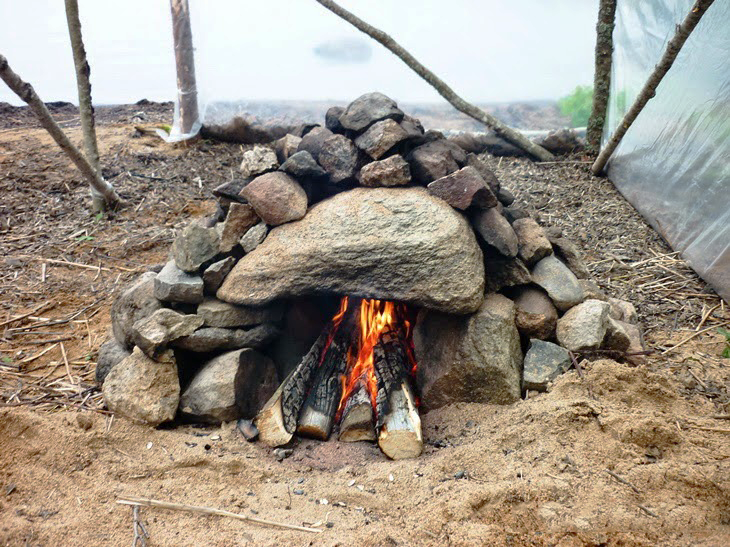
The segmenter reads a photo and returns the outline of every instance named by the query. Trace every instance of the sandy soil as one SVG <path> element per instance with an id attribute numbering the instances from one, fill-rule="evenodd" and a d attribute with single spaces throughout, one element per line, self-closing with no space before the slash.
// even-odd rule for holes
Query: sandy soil
<path id="1" fill-rule="evenodd" d="M 539 215 L 544 225 L 560 226 L 582 249 L 599 285 L 609 293 L 629 298 L 636 303 L 652 354 L 640 368 L 595 357 L 583 363 L 583 377 L 571 370 L 550 391 L 506 407 L 462 403 L 423 415 L 426 452 L 417 460 L 388 462 L 373 445 L 298 441 L 291 456 L 278 462 L 271 450 L 244 441 L 230 423 L 214 429 L 180 425 L 157 429 L 135 425 L 106 413 L 93 380 L 95 352 L 108 331 L 108 307 L 121 286 L 148 266 L 164 260 L 175 229 L 213 208 L 210 189 L 233 176 L 241 151 L 238 146 L 203 141 L 182 149 L 134 133 L 133 124 L 160 122 L 165 109 L 133 106 L 106 113 L 99 130 L 105 173 L 129 204 L 123 211 L 97 219 L 86 211 L 87 191 L 79 176 L 43 132 L 20 117 L 0 131 L 0 249 L 4 260 L 0 274 L 0 439 L 0 545 L 123 545 L 132 543 L 132 509 L 115 501 L 130 495 L 211 507 L 280 522 L 321 528 L 321 534 L 284 530 L 226 518 L 143 507 L 140 512 L 152 545 L 724 545 L 730 542 L 730 425 L 725 417 L 730 411 L 730 360 L 719 357 L 725 343 L 715 329 L 730 319 L 727 307 L 685 266 L 606 182 L 589 176 L 584 162 L 537 166 L 524 160 L 491 159 L 500 179 Z M 71 137 L 81 140 L 70 114 Z"/>

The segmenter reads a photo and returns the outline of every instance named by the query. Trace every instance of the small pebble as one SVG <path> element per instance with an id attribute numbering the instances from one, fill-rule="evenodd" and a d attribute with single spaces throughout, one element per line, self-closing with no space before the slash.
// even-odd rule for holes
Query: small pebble
<path id="1" fill-rule="evenodd" d="M 305 482 L 305 478 L 301 477 L 303 478 L 299 478 L 297 481 L 298 484 L 303 484 Z"/>
<path id="2" fill-rule="evenodd" d="M 328 528 L 332 528 L 334 527 L 334 523 L 330 522 L 328 522 L 324 525 Z"/>
<path id="3" fill-rule="evenodd" d="M 219 441 L 221 440 L 221 436 L 219 435 L 213 435 L 209 438 L 213 441 Z"/>
<path id="4" fill-rule="evenodd" d="M 298 489 L 296 489 L 292 492 L 296 495 L 303 495 L 305 494 L 304 490 Z"/>
<path id="5" fill-rule="evenodd" d="M 351 481 L 348 481 L 347 485 L 349 486 L 347 487 L 351 487 L 354 486 L 356 481 L 354 480 L 350 480 Z"/>
<path id="6" fill-rule="evenodd" d="M 328 505 L 329 503 L 329 501 L 327 499 L 323 498 L 317 501 L 321 505 Z"/>
<path id="7" fill-rule="evenodd" d="M 356 488 L 361 491 L 364 491 L 365 488 L 364 485 L 357 485 Z"/>
<path id="8" fill-rule="evenodd" d="M 153 443 L 152 442 L 148 442 L 146 446 L 146 450 L 147 448 L 148 450 L 152 448 L 153 447 Z"/>
<path id="9" fill-rule="evenodd" d="M 391 482 L 395 481 L 394 480 L 394 475 L 391 473 L 390 475 L 389 473 L 388 480 Z"/>
<path id="10" fill-rule="evenodd" d="M 466 477 L 466 472 L 462 470 L 454 474 L 454 477 L 457 479 L 462 479 Z"/>

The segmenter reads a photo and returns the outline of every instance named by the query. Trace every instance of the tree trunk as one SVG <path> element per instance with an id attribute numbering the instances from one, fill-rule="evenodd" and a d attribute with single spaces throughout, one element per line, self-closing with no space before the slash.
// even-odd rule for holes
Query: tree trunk
<path id="1" fill-rule="evenodd" d="M 599 153 L 601 141 L 604 128 L 610 91 L 613 45 L 613 33 L 615 21 L 616 0 L 600 0 L 598 19 L 596 26 L 596 36 L 594 85 L 592 111 L 588 124 L 586 137 L 587 143 L 587 150 L 592 153 Z"/>
<path id="2" fill-rule="evenodd" d="M 80 21 L 77 0 L 65 0 L 65 7 L 68 27 L 71 43 L 76 74 L 80 116 L 84 143 L 84 149 L 86 157 L 92 167 L 97 174 L 101 173 L 95 126 L 94 113 L 91 96 L 90 71 L 82 38 Z M 92 209 L 95 213 L 104 211 L 106 204 L 103 196 L 91 186 Z"/>
<path id="3" fill-rule="evenodd" d="M 598 175 L 602 172 L 606 164 L 629 128 L 651 98 L 655 96 L 657 87 L 672 65 L 685 42 L 704 14 L 712 4 L 714 0 L 697 0 L 684 20 L 676 29 L 674 37 L 669 41 L 662 57 L 629 110 L 591 167 L 593 174 Z"/>
<path id="4" fill-rule="evenodd" d="M 94 169 L 86 158 L 71 142 L 66 135 L 53 119 L 45 104 L 40 99 L 31 85 L 20 78 L 10 67 L 6 58 L 0 54 L 0 77 L 19 98 L 28 104 L 43 126 L 74 163 L 92 187 L 103 196 L 108 206 L 113 207 L 121 204 L 121 200 L 111 185 Z"/>
<path id="5" fill-rule="evenodd" d="M 191 133 L 194 125 L 199 117 L 197 97 L 194 57 L 188 0 L 171 0 L 171 8 L 173 27 L 173 33 L 176 67 L 181 133 L 186 134 Z"/>
<path id="6" fill-rule="evenodd" d="M 532 142 L 519 132 L 510 128 L 491 115 L 461 98 L 443 81 L 421 63 L 387 34 L 363 21 L 331 0 L 315 0 L 321 5 L 349 23 L 381 44 L 397 56 L 410 68 L 429 84 L 456 109 L 491 128 L 496 134 L 522 150 L 532 157 L 542 161 L 549 161 L 554 159 L 552 154 L 538 145 Z"/>

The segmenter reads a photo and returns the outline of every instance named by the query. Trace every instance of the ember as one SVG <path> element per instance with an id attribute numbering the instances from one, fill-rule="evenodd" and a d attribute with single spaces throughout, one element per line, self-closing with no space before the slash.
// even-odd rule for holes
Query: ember
<path id="1" fill-rule="evenodd" d="M 257 424 L 263 441 L 272 446 L 286 445 L 295 433 L 323 440 L 328 439 L 335 424 L 339 424 L 339 439 L 343 441 L 376 440 L 385 454 L 395 459 L 419 456 L 422 449 L 420 421 L 411 385 L 416 369 L 411 336 L 412 332 L 408 309 L 404 304 L 374 299 L 355 299 L 343 297 L 338 311 L 296 369 L 287 377 L 257 417 Z"/>

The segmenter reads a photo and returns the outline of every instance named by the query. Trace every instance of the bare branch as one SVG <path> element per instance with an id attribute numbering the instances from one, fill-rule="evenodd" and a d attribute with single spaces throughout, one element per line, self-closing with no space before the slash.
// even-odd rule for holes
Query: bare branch
<path id="1" fill-rule="evenodd" d="M 712 4 L 714 0 L 697 0 L 682 23 L 677 27 L 674 37 L 669 41 L 662 57 L 629 110 L 591 167 L 591 171 L 596 175 L 600 174 L 623 137 L 650 99 L 655 96 L 657 87 L 671 67 L 682 47 L 689 36 L 701 19 L 703 15 Z"/>
<path id="2" fill-rule="evenodd" d="M 598 19 L 596 27 L 595 67 L 593 99 L 591 115 L 588 124 L 586 136 L 588 150 L 594 153 L 598 153 L 604 128 L 610 89 L 613 46 L 613 32 L 615 20 L 616 0 L 600 0 Z"/>
<path id="3" fill-rule="evenodd" d="M 75 68 L 79 102 L 79 109 L 86 157 L 95 172 L 100 174 L 100 165 L 95 126 L 94 114 L 91 97 L 90 72 L 90 67 L 87 61 L 86 53 L 82 38 L 77 0 L 65 0 L 67 22 L 71 43 Z M 96 212 L 103 211 L 105 207 L 105 201 L 103 196 L 91 186 L 92 204 L 92 210 Z"/>
<path id="4" fill-rule="evenodd" d="M 540 146 L 532 142 L 519 132 L 507 126 L 491 115 L 472 104 L 467 102 L 459 96 L 442 80 L 422 64 L 391 37 L 382 31 L 370 25 L 342 7 L 332 0 L 316 0 L 319 4 L 346 21 L 381 44 L 393 53 L 430 85 L 455 108 L 492 129 L 495 133 L 531 156 L 542 161 L 549 161 L 554 159 L 552 154 Z"/>
<path id="5" fill-rule="evenodd" d="M 0 77 L 16 95 L 28 104 L 43 126 L 61 148 L 69 157 L 88 181 L 90 185 L 102 195 L 109 206 L 116 206 L 121 204 L 121 200 L 111 185 L 102 178 L 93 168 L 81 152 L 74 146 L 60 127 L 56 124 L 47 108 L 36 93 L 31 84 L 25 82 L 11 69 L 6 58 L 0 54 Z"/>

